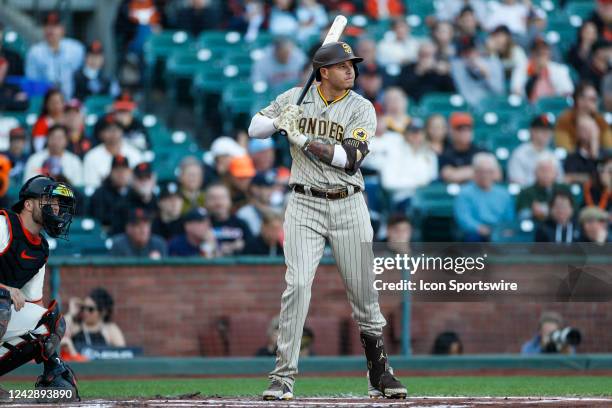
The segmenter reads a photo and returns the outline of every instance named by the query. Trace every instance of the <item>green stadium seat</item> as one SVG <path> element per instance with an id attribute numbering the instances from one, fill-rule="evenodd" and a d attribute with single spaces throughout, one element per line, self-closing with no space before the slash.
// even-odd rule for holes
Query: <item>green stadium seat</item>
<path id="1" fill-rule="evenodd" d="M 215 31 L 204 31 L 197 37 L 197 47 L 200 49 L 220 49 L 229 50 L 233 48 L 236 49 L 248 49 L 248 47 L 244 41 L 242 34 L 235 31 L 225 31 L 221 30 Z"/>
<path id="2" fill-rule="evenodd" d="M 431 93 L 425 95 L 421 100 L 419 107 L 419 112 L 423 118 L 435 113 L 439 113 L 447 116 L 454 111 L 460 111 L 468 109 L 464 98 L 457 94 L 443 93 Z"/>
<path id="3" fill-rule="evenodd" d="M 99 116 L 107 112 L 107 108 L 112 104 L 114 100 L 112 96 L 108 95 L 93 95 L 88 97 L 87 97 L 83 104 L 85 109 L 88 114 L 95 114 Z"/>
<path id="4" fill-rule="evenodd" d="M 227 85 L 223 90 L 221 102 L 221 111 L 224 117 L 225 123 L 231 123 L 236 120 L 239 116 L 246 117 L 250 120 L 250 117 L 259 109 L 267 105 L 272 97 L 267 93 L 265 88 L 259 88 L 246 80 L 242 82 L 234 82 Z M 242 124 L 248 126 L 247 122 Z"/>
<path id="5" fill-rule="evenodd" d="M 193 41 L 190 35 L 184 31 L 166 30 L 152 36 L 144 43 L 144 57 L 145 63 L 144 80 L 146 96 L 145 100 L 149 100 L 148 95 L 151 89 L 153 83 L 158 74 L 163 75 L 164 72 L 158 73 L 159 68 L 165 68 L 165 62 L 168 57 L 178 50 L 183 50 L 188 49 L 193 46 Z"/>
<path id="6" fill-rule="evenodd" d="M 549 113 L 553 114 L 556 118 L 562 111 L 572 106 L 572 98 L 568 97 L 544 97 L 539 99 L 534 106 L 534 110 L 536 114 Z"/>
<path id="7" fill-rule="evenodd" d="M 153 167 L 160 182 L 176 180 L 177 174 L 177 169 L 182 159 L 188 156 L 202 157 L 202 153 L 197 149 L 197 145 L 193 151 L 191 146 L 185 146 L 180 145 L 176 146 L 166 146 L 159 150 L 155 149 L 155 158 L 153 161 Z"/>
<path id="8" fill-rule="evenodd" d="M 74 217 L 70 229 L 70 234 L 87 234 L 98 235 L 102 236 L 103 232 L 101 224 L 95 219 L 87 217 Z"/>
<path id="9" fill-rule="evenodd" d="M 534 242 L 534 235 L 535 228 L 534 223 L 530 220 L 525 220 L 521 222 L 504 223 L 496 225 L 491 234 L 491 241 L 497 243 L 523 243 Z"/>
<path id="10" fill-rule="evenodd" d="M 424 19 L 427 16 L 435 14 L 435 2 L 430 0 L 405 0 L 404 2 L 405 6 L 408 11 L 408 14 L 412 14 L 417 15 Z"/>
<path id="11" fill-rule="evenodd" d="M 26 55 L 28 48 L 26 41 L 16 32 L 8 29 L 4 31 L 3 37 L 0 39 L 3 48 L 11 50 L 19 54 L 22 58 Z"/>
<path id="12" fill-rule="evenodd" d="M 433 184 L 417 189 L 411 203 L 411 217 L 416 227 L 420 230 L 421 238 L 424 242 L 449 242 L 453 240 L 454 234 L 454 222 L 453 209 L 454 195 L 459 192 L 458 186 L 441 183 L 433 183 Z"/>
<path id="13" fill-rule="evenodd" d="M 576 16 L 583 20 L 589 17 L 595 8 L 595 1 L 591 0 L 587 0 L 581 1 L 572 0 L 566 4 L 565 9 L 566 15 L 570 16 L 570 20 L 573 16 Z"/>
<path id="14" fill-rule="evenodd" d="M 216 52 L 206 49 L 200 50 L 189 49 L 185 50 L 175 50 L 166 62 L 166 73 L 165 82 L 169 97 L 173 103 L 174 108 L 181 100 L 185 100 L 188 95 L 189 97 L 194 77 L 198 71 L 207 69 L 207 67 L 217 64 L 213 57 L 220 57 L 220 52 Z"/>

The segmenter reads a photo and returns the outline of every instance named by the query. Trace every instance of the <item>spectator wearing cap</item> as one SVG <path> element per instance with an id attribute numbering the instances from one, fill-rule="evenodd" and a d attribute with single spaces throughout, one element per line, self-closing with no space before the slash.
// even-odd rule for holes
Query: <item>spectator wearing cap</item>
<path id="1" fill-rule="evenodd" d="M 394 64 L 401 65 L 412 63 L 416 61 L 419 45 L 419 41 L 411 35 L 411 29 L 404 17 L 393 18 L 391 25 L 391 30 L 386 32 L 382 40 L 377 45 L 377 62 L 382 66 L 386 66 Z"/>
<path id="2" fill-rule="evenodd" d="M 128 205 L 128 195 L 133 176 L 133 172 L 126 157 L 121 155 L 117 155 L 112 158 L 112 163 L 110 172 L 103 182 L 95 191 L 91 198 L 90 205 L 90 214 L 96 219 L 108 230 L 115 234 L 123 232 L 125 225 L 117 225 L 114 221 L 115 217 Z"/>
<path id="3" fill-rule="evenodd" d="M 215 139 L 211 145 L 209 152 L 204 157 L 204 161 L 206 166 L 205 170 L 214 175 L 211 179 L 222 179 L 227 176 L 230 162 L 234 157 L 246 155 L 247 151 L 232 137 L 222 136 Z M 260 139 L 263 140 L 272 140 L 270 139 Z M 210 174 L 206 174 L 207 178 Z"/>
<path id="4" fill-rule="evenodd" d="M 234 211 L 246 204 L 248 200 L 248 190 L 251 180 L 256 174 L 256 170 L 250 157 L 246 155 L 233 158 L 229 164 L 228 173 L 225 181 L 231 193 L 232 210 Z"/>
<path id="5" fill-rule="evenodd" d="M 64 122 L 68 130 L 68 145 L 67 149 L 82 159 L 87 152 L 92 148 L 92 142 L 85 134 L 85 119 L 82 111 L 81 110 L 81 103 L 76 99 L 72 99 L 66 104 L 65 111 Z"/>
<path id="6" fill-rule="evenodd" d="M 600 142 L 601 138 L 600 134 L 600 130 L 595 119 L 588 115 L 581 114 L 577 117 L 576 122 L 577 147 L 573 153 L 567 156 L 564 163 L 565 179 L 567 183 L 584 183 L 596 174 L 597 162 L 601 157 L 602 149 Z"/>
<path id="7" fill-rule="evenodd" d="M 379 169 L 382 188 L 390 195 L 393 208 L 400 211 L 408 209 L 410 201 L 417 188 L 427 185 L 438 178 L 438 163 L 437 156 L 426 143 L 422 119 L 414 118 L 403 134 L 388 134 L 384 146 L 384 160 L 380 160 L 382 165 Z"/>
<path id="8" fill-rule="evenodd" d="M 58 89 L 52 88 L 45 93 L 42 105 L 42 109 L 32 129 L 32 146 L 36 152 L 41 150 L 45 147 L 47 134 L 51 126 L 58 124 L 63 124 L 65 120 L 65 100 L 63 95 Z"/>
<path id="9" fill-rule="evenodd" d="M 549 203 L 555 193 L 560 192 L 570 194 L 569 186 L 557 182 L 558 178 L 558 160 L 552 153 L 543 153 L 536 159 L 535 174 L 535 182 L 530 186 L 521 190 L 517 198 L 516 205 L 518 216 L 522 219 L 532 219 L 539 222 L 543 221 L 549 216 L 550 210 Z"/>
<path id="10" fill-rule="evenodd" d="M 118 234 L 112 238 L 112 246 L 109 254 L 112 256 L 124 256 L 154 259 L 159 259 L 168 255 L 166 243 L 162 237 L 152 234 L 151 229 L 152 218 L 149 212 L 142 208 L 134 208 L 129 212 L 127 223 L 125 229 L 125 233 Z"/>
<path id="11" fill-rule="evenodd" d="M 455 87 L 450 72 L 450 64 L 437 58 L 437 47 L 431 40 L 421 42 L 418 52 L 418 57 L 416 62 L 403 66 L 397 80 L 397 85 L 401 87 L 407 95 L 417 102 L 426 94 L 434 92 L 455 92 Z"/>
<path id="12" fill-rule="evenodd" d="M 490 241 L 491 233 L 494 227 L 502 223 L 512 222 L 514 218 L 514 206 L 511 197 L 506 188 L 494 184 L 501 170 L 495 156 L 490 153 L 479 153 L 474 156 L 473 165 L 474 181 L 463 187 L 454 202 L 454 215 L 458 226 L 463 235 L 464 242 L 485 242 Z"/>
<path id="13" fill-rule="evenodd" d="M 384 115 L 382 119 L 388 130 L 402 134 L 403 134 L 411 121 L 411 117 L 407 114 L 408 108 L 408 99 L 402 89 L 398 87 L 388 87 L 385 91 L 383 97 L 383 111 Z"/>
<path id="14" fill-rule="evenodd" d="M 442 180 L 447 183 L 463 183 L 472 180 L 474 174 L 474 170 L 472 166 L 473 159 L 476 154 L 484 150 L 477 146 L 473 142 L 473 118 L 468 112 L 455 112 L 450 116 L 451 142 L 447 145 L 439 159 L 440 176 Z"/>
<path id="15" fill-rule="evenodd" d="M 511 82 L 511 93 L 527 98 L 530 102 L 534 103 L 542 97 L 567 96 L 571 95 L 574 90 L 574 86 L 570 76 L 568 67 L 564 64 L 558 63 L 551 60 L 551 50 L 549 45 L 544 39 L 537 39 L 532 46 L 529 60 L 525 64 L 513 71 Z"/>
<path id="16" fill-rule="evenodd" d="M 70 180 L 70 184 L 79 187 L 83 185 L 83 165 L 80 158 L 67 150 L 68 142 L 68 131 L 66 127 L 62 125 L 56 124 L 49 129 L 46 148 L 30 156 L 25 166 L 24 175 L 24 182 L 34 176 L 39 174 L 43 174 L 43 164 L 50 158 L 54 158 L 61 169 L 60 174 L 64 175 Z"/>
<path id="17" fill-rule="evenodd" d="M 261 227 L 261 231 L 247 242 L 243 251 L 243 255 L 281 256 L 284 256 L 283 247 L 283 218 L 279 213 L 273 212 L 269 212 L 264 215 Z"/>
<path id="18" fill-rule="evenodd" d="M 115 20 L 115 30 L 118 44 L 122 44 L 122 49 L 118 50 L 123 54 L 131 54 L 140 58 L 143 52 L 143 48 L 146 41 L 153 33 L 161 30 L 164 18 L 162 3 L 156 0 L 123 0 L 117 10 L 117 14 Z"/>
<path id="19" fill-rule="evenodd" d="M 472 37 L 476 38 L 480 45 L 480 29 L 479 24 L 474 10 L 471 6 L 467 5 L 461 9 L 459 13 L 455 19 L 455 38 Z"/>
<path id="20" fill-rule="evenodd" d="M 115 121 L 113 116 L 108 116 L 100 125 L 97 132 L 99 138 L 102 143 L 89 151 L 84 158 L 84 184 L 88 187 L 97 188 L 108 175 L 110 173 L 113 157 L 120 155 L 126 158 L 130 167 L 133 167 L 142 161 L 142 157 L 140 151 L 124 140 L 122 127 Z"/>
<path id="21" fill-rule="evenodd" d="M 43 24 L 44 41 L 38 43 L 32 46 L 27 53 L 25 67 L 26 75 L 30 80 L 47 81 L 58 87 L 66 98 L 71 98 L 74 92 L 74 85 L 73 81 L 74 73 L 82 66 L 85 54 L 83 45 L 75 39 L 65 38 L 65 28 L 62 23 L 58 12 L 52 11 L 45 16 Z"/>
<path id="22" fill-rule="evenodd" d="M 236 216 L 247 224 L 252 235 L 254 236 L 259 235 L 263 218 L 266 213 L 273 212 L 281 210 L 272 204 L 272 199 L 274 192 L 275 183 L 273 174 L 267 173 L 258 173 L 252 180 L 249 186 L 249 203 L 243 206 L 236 212 Z"/>
<path id="23" fill-rule="evenodd" d="M 222 256 L 226 256 L 238 254 L 244 249 L 245 244 L 251 237 L 250 229 L 246 223 L 231 213 L 232 203 L 229 189 L 224 184 L 214 183 L 207 187 L 206 192 L 206 207 L 211 218 L 211 223 L 215 237 L 219 245 L 219 250 Z"/>
<path id="24" fill-rule="evenodd" d="M 217 241 L 214 233 L 211 227 L 210 220 L 207 211 L 203 208 L 192 208 L 183 218 L 185 232 L 173 238 L 168 245 L 169 255 L 173 256 L 214 258 L 219 255 Z"/>
<path id="25" fill-rule="evenodd" d="M 356 91 L 358 93 L 373 104 L 377 112 L 382 112 L 383 81 L 383 68 L 373 64 L 360 64 L 359 71 L 359 75 L 356 81 L 357 88 Z"/>
<path id="26" fill-rule="evenodd" d="M 178 178 L 179 190 L 183 199 L 182 213 L 185 214 L 194 208 L 204 207 L 205 201 L 205 195 L 202 189 L 204 181 L 204 170 L 201 162 L 195 156 L 188 156 L 183 159 L 179 166 L 179 174 Z"/>
<path id="27" fill-rule="evenodd" d="M 220 24 L 223 20 L 223 11 L 220 3 L 209 0 L 190 0 L 179 9 L 172 25 L 175 29 L 189 32 L 193 37 L 197 37 L 202 31 L 220 29 Z"/>
<path id="28" fill-rule="evenodd" d="M 184 232 L 183 221 L 181 212 L 183 204 L 183 200 L 180 194 L 178 184 L 174 182 L 168 182 L 161 185 L 158 200 L 158 213 L 153 221 L 152 228 L 153 233 L 162 237 L 167 241 Z"/>
<path id="29" fill-rule="evenodd" d="M 253 83 L 262 82 L 266 84 L 271 92 L 283 91 L 288 83 L 297 83 L 301 75 L 302 68 L 306 62 L 306 56 L 293 42 L 290 38 L 276 38 L 273 43 L 264 50 L 264 56 L 253 64 L 251 75 L 251 80 Z"/>
<path id="30" fill-rule="evenodd" d="M 541 155 L 554 153 L 551 147 L 552 132 L 553 126 L 546 114 L 542 114 L 533 118 L 530 125 L 530 141 L 523 143 L 513 151 L 508 162 L 508 179 L 511 183 L 515 183 L 522 187 L 531 185 L 535 182 L 536 166 L 537 160 Z M 554 155 L 557 163 L 557 172 L 559 182 L 563 177 L 563 173 L 561 163 Z"/>
<path id="31" fill-rule="evenodd" d="M 21 127 L 17 127 L 10 130 L 9 135 L 9 149 L 1 153 L 8 157 L 11 163 L 11 170 L 10 179 L 18 184 L 22 181 L 25 168 L 27 161 L 30 156 L 26 148 L 27 138 L 25 129 Z"/>
<path id="32" fill-rule="evenodd" d="M 153 217 L 157 211 L 158 207 L 158 201 L 155 194 L 157 178 L 152 169 L 150 163 L 146 162 L 142 162 L 135 166 L 132 171 L 133 176 L 124 206 L 117 208 L 113 219 L 112 230 L 116 232 L 123 231 L 125 226 L 131 209 L 137 208 L 141 208 L 145 210 Z"/>
<path id="33" fill-rule="evenodd" d="M 586 206 L 595 206 L 604 210 L 611 214 L 611 220 L 612 218 L 612 154 L 608 153 L 605 157 L 600 160 L 597 167 L 597 174 L 586 182 L 583 187 L 584 202 Z"/>
<path id="34" fill-rule="evenodd" d="M 505 91 L 504 74 L 503 66 L 497 57 L 487 57 L 482 55 L 476 46 L 474 38 L 470 37 L 461 38 L 458 58 L 451 59 L 451 73 L 456 89 L 471 106 L 479 106 L 480 102 L 485 98 L 498 95 L 502 95 Z"/>
<path id="35" fill-rule="evenodd" d="M 142 152 L 148 150 L 151 145 L 150 138 L 146 129 L 140 120 L 134 115 L 137 108 L 136 103 L 128 92 L 123 92 L 114 102 L 112 106 L 112 112 L 102 117 L 95 126 L 94 133 L 98 134 L 97 130 L 107 121 L 111 118 L 123 129 L 123 139 L 132 146 Z"/>
<path id="36" fill-rule="evenodd" d="M 252 160 L 255 169 L 257 173 L 270 173 L 273 175 L 275 172 L 274 166 L 276 157 L 275 150 L 275 144 L 273 138 L 260 139 L 254 138 L 250 138 L 248 145 L 248 153 Z"/>
<path id="37" fill-rule="evenodd" d="M 105 60 L 103 47 L 101 42 L 97 40 L 91 43 L 87 48 L 85 60 L 85 64 L 75 73 L 74 78 L 75 89 L 74 96 L 80 100 L 84 100 L 88 97 L 94 95 L 109 95 L 115 97 L 119 95 L 120 90 L 118 82 L 115 79 L 104 73 L 104 64 Z"/>
<path id="38" fill-rule="evenodd" d="M 501 25 L 494 29 L 490 34 L 486 41 L 486 48 L 489 55 L 497 57 L 501 61 L 504 68 L 504 76 L 506 80 L 510 80 L 514 72 L 527 64 L 527 57 L 525 52 L 521 46 L 515 43 L 513 39 L 512 34 L 507 26 Z"/>
<path id="39" fill-rule="evenodd" d="M 26 110 L 29 104 L 28 97 L 26 93 L 22 91 L 20 87 L 16 85 L 6 83 L 5 80 L 9 73 L 10 67 L 9 62 L 2 54 L 2 50 L 0 46 L 0 111 L 21 111 Z M 1 31 L 0 33 L 0 43 L 2 42 Z"/>
<path id="40" fill-rule="evenodd" d="M 553 196 L 549 203 L 550 213 L 547 219 L 542 223 L 538 223 L 535 233 L 535 242 L 571 243 L 577 241 L 579 237 L 579 230 L 574 218 L 574 201 L 572 195 L 558 190 Z"/>
<path id="41" fill-rule="evenodd" d="M 580 72 L 581 79 L 592 82 L 597 89 L 601 89 L 602 81 L 604 77 L 610 70 L 612 66 L 610 62 L 612 59 L 612 41 L 603 39 L 595 42 L 592 46 L 588 63 Z"/>
<path id="42" fill-rule="evenodd" d="M 612 242 L 611 236 L 609 232 L 609 214 L 605 211 L 598 207 L 590 206 L 592 207 L 586 207 L 582 209 L 579 215 L 579 221 L 581 228 L 581 232 L 580 241 L 601 244 Z"/>
<path id="43" fill-rule="evenodd" d="M 612 130 L 598 109 L 599 99 L 597 90 L 593 84 L 589 82 L 582 82 L 577 85 L 573 95 L 574 105 L 561 113 L 556 124 L 555 133 L 555 142 L 556 146 L 564 148 L 570 153 L 575 151 L 578 143 L 577 128 L 578 116 L 585 115 L 591 117 L 595 121 L 599 131 L 598 133 L 600 137 L 598 143 L 602 149 L 612 149 Z"/>
<path id="44" fill-rule="evenodd" d="M 0 60 L 4 59 L 7 65 L 7 69 L 6 76 L 24 76 L 24 64 L 20 54 L 10 49 L 4 48 L 2 39 L 4 39 L 5 28 L 1 21 L 0 24 Z"/>

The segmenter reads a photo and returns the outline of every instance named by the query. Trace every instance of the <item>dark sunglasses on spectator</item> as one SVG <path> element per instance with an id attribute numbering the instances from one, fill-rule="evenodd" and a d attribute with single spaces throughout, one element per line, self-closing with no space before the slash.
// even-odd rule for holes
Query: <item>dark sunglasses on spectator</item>
<path id="1" fill-rule="evenodd" d="M 94 306 L 81 306 L 81 310 L 83 311 L 87 311 L 91 313 L 95 312 L 98 309 Z"/>

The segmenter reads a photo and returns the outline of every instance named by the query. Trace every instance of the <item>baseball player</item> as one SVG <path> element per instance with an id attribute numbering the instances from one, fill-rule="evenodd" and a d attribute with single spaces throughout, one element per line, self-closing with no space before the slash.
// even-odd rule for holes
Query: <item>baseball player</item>
<path id="1" fill-rule="evenodd" d="M 265 400 L 292 399 L 302 334 L 311 296 L 311 285 L 327 239 L 331 245 L 340 272 L 346 287 L 354 318 L 357 322 L 367 361 L 370 397 L 405 398 L 407 390 L 394 376 L 388 362 L 383 342 L 382 330 L 386 322 L 380 311 L 377 292 L 373 288 L 373 275 L 364 259 L 371 259 L 373 234 L 368 211 L 363 195 L 364 183 L 359 167 L 368 152 L 368 144 L 376 129 L 375 110 L 371 103 L 351 90 L 358 73 L 357 64 L 363 59 L 355 56 L 350 46 L 343 42 L 333 42 L 323 46 L 314 54 L 313 67 L 320 85 L 310 88 L 301 107 L 295 105 L 302 88 L 293 88 L 280 95 L 267 107 L 254 116 L 249 127 L 249 137 L 265 138 L 281 129 L 285 131 L 291 144 L 292 165 L 290 183 L 293 192 L 288 201 L 284 226 L 287 288 L 282 294 L 276 367 L 270 374 L 270 386 L 262 395 Z"/>
<path id="2" fill-rule="evenodd" d="M 65 331 L 65 322 L 54 300 L 47 308 L 42 305 L 45 266 L 49 254 L 48 243 L 40 231 L 44 230 L 50 237 L 66 238 L 75 210 L 74 191 L 66 184 L 55 182 L 52 178 L 44 176 L 36 176 L 26 181 L 19 193 L 19 201 L 10 209 L 0 209 L 0 376 L 5 374 L 34 359 L 37 363 L 43 363 L 44 368 L 35 385 L 36 388 L 72 389 L 74 393 L 73 398 L 79 398 L 75 378 L 71 369 L 59 358 L 57 350 L 61 339 Z"/>

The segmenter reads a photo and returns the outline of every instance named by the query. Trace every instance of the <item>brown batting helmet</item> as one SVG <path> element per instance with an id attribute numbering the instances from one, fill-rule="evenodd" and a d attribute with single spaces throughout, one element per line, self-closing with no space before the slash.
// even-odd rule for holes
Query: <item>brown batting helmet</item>
<path id="1" fill-rule="evenodd" d="M 331 65 L 350 60 L 353 64 L 355 71 L 355 77 L 357 77 L 359 73 L 356 63 L 362 62 L 364 58 L 357 57 L 353 52 L 351 46 L 344 42 L 333 42 L 324 45 L 317 50 L 313 58 L 313 69 L 316 74 L 316 78 L 319 82 L 321 80 L 320 71 L 319 73 L 320 68 Z"/>

